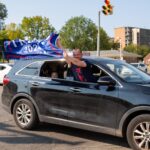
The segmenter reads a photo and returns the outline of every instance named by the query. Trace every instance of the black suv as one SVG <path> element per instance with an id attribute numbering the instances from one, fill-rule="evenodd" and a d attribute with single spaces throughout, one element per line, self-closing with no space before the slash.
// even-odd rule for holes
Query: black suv
<path id="1" fill-rule="evenodd" d="M 86 57 L 85 60 L 90 66 L 89 70 L 97 81 L 95 82 L 83 82 L 75 81 L 71 75 L 67 64 L 64 59 L 50 59 L 44 60 L 40 59 L 24 60 L 17 61 L 10 72 L 4 78 L 3 83 L 2 104 L 14 117 L 16 124 L 23 129 L 30 129 L 37 125 L 37 121 L 46 122 L 68 126 L 104 133 L 122 137 L 127 137 L 128 142 L 133 149 L 141 150 L 142 149 L 150 149 L 150 76 L 130 65 L 122 61 L 112 59 L 96 58 Z"/>

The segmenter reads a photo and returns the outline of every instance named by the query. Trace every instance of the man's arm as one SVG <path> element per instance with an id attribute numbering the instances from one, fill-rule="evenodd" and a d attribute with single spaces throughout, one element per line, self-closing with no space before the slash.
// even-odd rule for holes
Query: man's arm
<path id="1" fill-rule="evenodd" d="M 70 65 L 71 63 L 79 67 L 85 67 L 88 65 L 83 61 L 69 56 L 68 55 L 65 50 L 64 54 L 64 58 L 65 58 L 68 64 L 68 61 Z"/>
<path id="2" fill-rule="evenodd" d="M 61 44 L 60 39 L 57 39 L 57 46 L 61 49 L 62 49 L 64 53 L 62 54 L 64 54 L 64 58 L 65 58 L 67 63 L 71 65 L 71 63 L 78 66 L 79 67 L 86 67 L 87 66 L 85 62 L 72 57 L 68 56 L 67 52 L 63 47 Z"/>
<path id="3" fill-rule="evenodd" d="M 71 62 L 70 58 L 67 53 L 66 50 L 63 50 L 63 55 L 66 61 L 70 66 L 72 62 Z"/>
<path id="4" fill-rule="evenodd" d="M 63 49 L 63 53 L 64 57 L 65 58 L 67 63 L 70 64 L 72 63 L 69 61 L 69 60 L 67 56 L 68 56 L 67 52 L 66 51 L 61 44 L 60 39 L 59 37 L 56 42 L 57 43 L 57 47 L 61 49 L 62 51 Z"/>

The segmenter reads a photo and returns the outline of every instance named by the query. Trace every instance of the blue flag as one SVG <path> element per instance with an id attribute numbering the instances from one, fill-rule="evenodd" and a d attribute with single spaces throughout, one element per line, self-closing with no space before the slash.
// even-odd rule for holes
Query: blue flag
<path id="1" fill-rule="evenodd" d="M 6 59 L 13 59 L 30 58 L 41 58 L 46 57 L 44 58 L 51 57 L 59 58 L 63 57 L 63 50 L 59 49 L 56 44 L 57 39 L 59 35 L 54 33 L 51 33 L 46 39 L 38 41 L 37 40 L 31 41 L 16 39 L 18 40 L 9 41 L 5 41 L 4 44 L 5 49 L 4 54 Z"/>

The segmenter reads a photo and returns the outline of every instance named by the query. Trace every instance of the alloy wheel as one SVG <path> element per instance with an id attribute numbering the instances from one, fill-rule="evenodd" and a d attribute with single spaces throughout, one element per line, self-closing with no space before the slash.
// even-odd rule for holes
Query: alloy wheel
<path id="1" fill-rule="evenodd" d="M 150 149 L 150 122 L 141 122 L 141 123 L 137 125 L 134 129 L 133 134 L 133 138 L 136 144 L 140 149 L 144 149 L 146 150 Z"/>
<path id="2" fill-rule="evenodd" d="M 16 117 L 18 121 L 18 124 L 19 122 L 22 126 L 26 126 L 30 123 L 31 119 L 32 116 L 30 107 L 26 104 L 23 103 L 19 105 L 18 106 L 16 110 Z"/>

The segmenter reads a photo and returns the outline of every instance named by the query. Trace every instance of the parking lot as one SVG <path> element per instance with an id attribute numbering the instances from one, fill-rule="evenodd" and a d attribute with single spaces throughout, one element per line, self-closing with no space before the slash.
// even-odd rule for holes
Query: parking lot
<path id="1" fill-rule="evenodd" d="M 128 150 L 130 149 L 125 139 L 123 139 L 107 135 L 82 130 L 55 125 L 49 124 L 41 124 L 33 131 L 26 131 L 19 129 L 16 125 L 13 120 L 13 117 L 3 110 L 1 103 L 0 104 L 0 149 L 3 150 L 28 150 L 60 150 L 121 150 Z M 2 86 L 0 86 L 0 96 L 2 91 Z"/>

